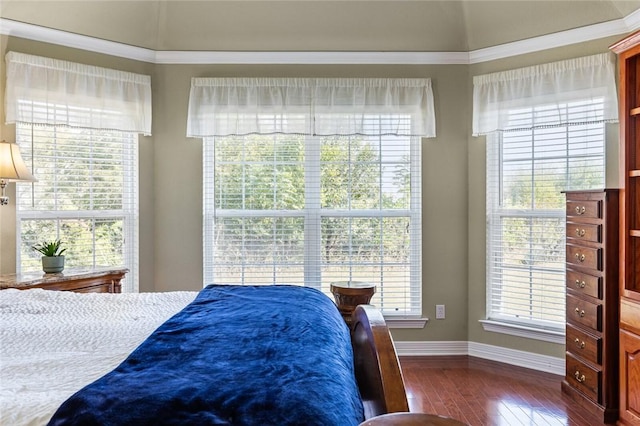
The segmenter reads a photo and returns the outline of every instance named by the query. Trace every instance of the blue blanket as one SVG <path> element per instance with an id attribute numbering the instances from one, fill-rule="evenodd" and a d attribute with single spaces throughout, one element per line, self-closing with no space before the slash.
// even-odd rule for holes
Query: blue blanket
<path id="1" fill-rule="evenodd" d="M 204 289 L 192 303 L 162 325 L 114 370 L 76 393 L 57 410 L 49 425 L 355 425 L 363 421 L 363 409 L 354 376 L 352 351 L 348 329 L 332 301 L 318 290 L 293 286 L 226 286 L 212 285 Z"/>

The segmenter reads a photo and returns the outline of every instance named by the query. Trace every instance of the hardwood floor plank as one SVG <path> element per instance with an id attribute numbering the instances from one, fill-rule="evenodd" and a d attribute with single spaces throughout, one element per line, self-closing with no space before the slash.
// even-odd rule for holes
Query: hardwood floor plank
<path id="1" fill-rule="evenodd" d="M 536 371 L 472 357 L 460 356 L 449 357 L 399 357 L 409 398 L 409 407 L 412 412 L 423 412 L 452 417 L 473 426 L 598 426 L 604 424 L 589 416 L 562 393 L 560 385 L 562 376 Z"/>

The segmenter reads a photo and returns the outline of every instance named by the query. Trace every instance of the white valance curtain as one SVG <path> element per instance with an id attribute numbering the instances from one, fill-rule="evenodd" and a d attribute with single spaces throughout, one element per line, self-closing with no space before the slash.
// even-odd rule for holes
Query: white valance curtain
<path id="1" fill-rule="evenodd" d="M 500 131 L 541 126 L 552 126 L 575 123 L 567 105 L 574 101 L 593 101 L 587 116 L 589 122 L 605 121 L 614 122 L 618 120 L 618 106 L 615 79 L 615 65 L 613 55 L 609 53 L 595 55 L 474 77 L 473 106 L 473 125 L 472 132 L 474 136 Z M 534 105 L 545 105 L 540 110 L 535 122 L 523 123 L 513 120 L 508 113 L 520 108 L 530 107 Z M 580 120 L 584 122 L 584 115 L 580 114 Z"/>
<path id="2" fill-rule="evenodd" d="M 5 100 L 6 123 L 24 122 L 38 124 L 63 125 L 73 127 L 112 130 L 141 133 L 147 135 L 151 135 L 151 89 L 150 76 L 86 65 L 15 52 L 10 52 L 6 54 L 7 80 Z"/>
<path id="3" fill-rule="evenodd" d="M 190 92 L 187 137 L 200 137 L 257 134 L 302 134 L 323 136 L 334 135 L 389 135 L 435 137 L 435 125 L 434 102 L 430 79 L 340 79 L 322 78 L 316 79 L 294 78 L 193 78 Z M 382 116 L 381 125 L 375 128 L 370 126 L 371 120 L 366 120 L 373 115 Z M 411 125 L 407 127 L 407 117 L 411 118 Z"/>

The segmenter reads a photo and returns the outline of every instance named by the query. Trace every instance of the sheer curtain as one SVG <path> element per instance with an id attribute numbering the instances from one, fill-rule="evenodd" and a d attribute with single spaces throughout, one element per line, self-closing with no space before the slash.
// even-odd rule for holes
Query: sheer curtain
<path id="1" fill-rule="evenodd" d="M 273 78 L 193 78 L 190 93 L 187 136 L 194 137 L 261 134 L 350 135 L 387 135 L 435 137 L 435 121 L 431 83 L 430 79 L 323 79 Z M 372 128 L 367 126 L 367 117 L 376 114 L 392 115 L 410 117 L 411 126 L 407 126 L 405 120 L 386 120 L 384 127 Z"/>
<path id="2" fill-rule="evenodd" d="M 609 53 L 595 55 L 473 77 L 473 135 L 478 136 L 497 131 L 533 127 L 530 121 L 521 122 L 513 121 L 511 115 L 514 109 L 534 105 L 546 105 L 544 114 L 539 114 L 536 118 L 536 127 L 573 123 L 577 121 L 617 121 L 618 115 L 617 93 L 615 83 L 615 67 L 614 56 Z M 586 101 L 593 100 L 585 113 L 572 116 L 565 113 L 565 105 L 575 100 Z"/>
<path id="3" fill-rule="evenodd" d="M 141 133 L 147 135 L 151 135 L 151 89 L 150 76 L 92 66 L 15 52 L 10 52 L 6 54 L 7 72 L 7 80 L 5 101 L 6 123 L 24 123 L 62 125 L 77 128 L 88 128 Z M 26 102 L 35 107 L 25 109 L 19 105 Z M 86 114 L 90 109 L 92 114 Z"/>

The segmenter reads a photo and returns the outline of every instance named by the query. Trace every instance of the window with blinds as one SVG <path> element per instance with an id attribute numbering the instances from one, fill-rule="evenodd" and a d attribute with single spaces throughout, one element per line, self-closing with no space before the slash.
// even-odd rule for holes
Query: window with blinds
<path id="1" fill-rule="evenodd" d="M 126 267 L 130 271 L 122 283 L 124 291 L 138 291 L 138 250 L 137 135 L 133 133 L 18 123 L 16 127 L 16 138 L 26 163 L 38 181 L 34 183 L 17 183 L 17 211 L 18 265 L 19 271 L 41 271 L 40 254 L 31 248 L 42 240 L 61 239 L 67 248 L 65 255 L 65 269 L 109 266 Z M 93 113 L 85 109 L 86 114 Z"/>
<path id="2" fill-rule="evenodd" d="M 380 136 L 376 137 L 350 136 L 319 137 L 276 134 L 204 138 L 204 274 L 206 283 L 251 284 L 287 284 L 312 286 L 328 294 L 331 282 L 352 280 L 372 282 L 378 287 L 372 302 L 386 314 L 408 316 L 421 314 L 420 233 L 420 137 Z M 380 126 L 385 117 L 373 116 L 366 118 L 372 126 Z"/>
<path id="3" fill-rule="evenodd" d="M 561 191 L 603 188 L 605 180 L 605 124 L 586 113 L 586 107 L 602 101 L 574 102 L 551 108 L 542 106 L 509 110 L 509 130 L 492 133 L 487 139 L 487 248 L 488 318 L 536 327 L 562 330 L 565 322 L 565 198 Z M 547 126 L 547 117 L 559 113 L 571 124 Z"/>

